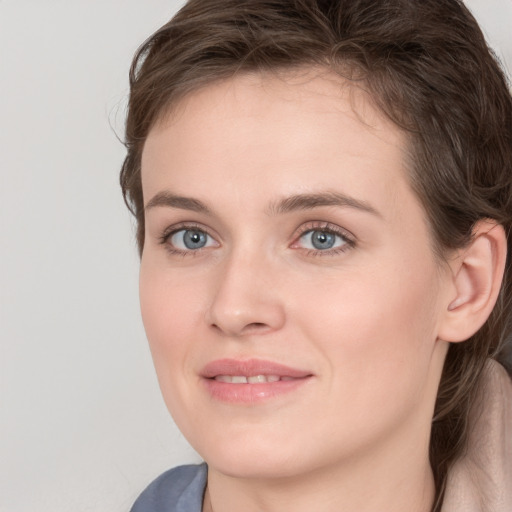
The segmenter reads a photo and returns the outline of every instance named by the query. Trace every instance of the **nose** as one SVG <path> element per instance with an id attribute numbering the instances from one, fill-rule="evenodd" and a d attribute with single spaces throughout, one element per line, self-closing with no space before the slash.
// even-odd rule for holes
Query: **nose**
<path id="1" fill-rule="evenodd" d="M 285 324 L 285 308 L 278 291 L 279 273 L 263 258 L 232 255 L 229 259 L 223 262 L 221 271 L 217 273 L 213 298 L 207 314 L 207 321 L 211 327 L 226 336 L 233 337 L 239 337 L 254 334 L 263 334 L 279 330 Z"/>

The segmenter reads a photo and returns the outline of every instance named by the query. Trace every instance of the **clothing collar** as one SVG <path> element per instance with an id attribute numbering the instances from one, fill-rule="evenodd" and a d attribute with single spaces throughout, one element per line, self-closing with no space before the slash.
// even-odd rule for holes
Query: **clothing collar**
<path id="1" fill-rule="evenodd" d="M 512 512 L 512 381 L 504 368 L 497 362 L 490 360 L 485 368 L 481 399 L 474 404 L 470 414 L 471 427 L 467 452 L 454 465 L 449 473 L 442 512 Z"/>

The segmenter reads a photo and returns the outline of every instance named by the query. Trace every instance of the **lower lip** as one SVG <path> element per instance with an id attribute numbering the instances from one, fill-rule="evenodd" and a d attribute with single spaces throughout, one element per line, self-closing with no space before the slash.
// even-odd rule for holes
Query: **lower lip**
<path id="1" fill-rule="evenodd" d="M 286 394 L 294 391 L 301 387 L 312 378 L 307 377 L 269 383 L 259 383 L 251 384 L 247 383 L 235 384 L 221 382 L 214 379 L 203 379 L 204 384 L 212 397 L 223 402 L 237 404 L 251 404 L 266 401 Z"/>

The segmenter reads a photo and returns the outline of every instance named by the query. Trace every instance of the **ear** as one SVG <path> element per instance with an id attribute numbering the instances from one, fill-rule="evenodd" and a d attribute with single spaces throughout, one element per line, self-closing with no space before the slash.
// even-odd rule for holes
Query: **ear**
<path id="1" fill-rule="evenodd" d="M 473 230 L 473 236 L 471 244 L 457 252 L 457 256 L 449 262 L 451 273 L 451 283 L 444 314 L 439 327 L 438 338 L 448 342 L 458 342 L 465 341 L 478 331 L 488 318 L 496 302 L 501 286 L 505 266 L 507 250 L 507 244 L 505 232 L 501 225 L 490 219 L 478 221 Z"/>

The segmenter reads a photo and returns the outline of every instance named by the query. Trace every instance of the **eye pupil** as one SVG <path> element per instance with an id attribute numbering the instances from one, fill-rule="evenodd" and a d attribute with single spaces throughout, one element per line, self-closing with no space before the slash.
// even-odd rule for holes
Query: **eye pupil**
<path id="1" fill-rule="evenodd" d="M 207 241 L 206 235 L 204 232 L 198 231 L 186 230 L 183 235 L 183 242 L 185 246 L 189 249 L 197 249 L 201 248 L 205 246 Z"/>
<path id="2" fill-rule="evenodd" d="M 331 233 L 323 231 L 312 231 L 311 243 L 315 249 L 329 249 L 333 247 L 335 243 L 335 235 Z"/>

